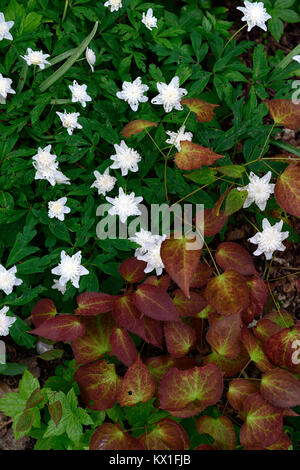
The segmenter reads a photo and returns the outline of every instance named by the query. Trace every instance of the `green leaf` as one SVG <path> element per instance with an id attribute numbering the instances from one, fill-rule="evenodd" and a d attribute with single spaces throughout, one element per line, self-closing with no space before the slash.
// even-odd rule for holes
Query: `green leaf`
<path id="1" fill-rule="evenodd" d="M 69 232 L 64 222 L 62 222 L 58 220 L 52 220 L 49 224 L 49 228 L 52 234 L 57 238 L 69 243 L 70 244 L 72 243 L 71 240 Z"/>
<path id="2" fill-rule="evenodd" d="M 225 215 L 229 216 L 241 209 L 247 196 L 247 191 L 240 191 L 236 189 L 232 189 L 229 193 L 226 199 L 225 204 Z"/>
<path id="3" fill-rule="evenodd" d="M 68 71 L 71 66 L 75 63 L 80 56 L 85 50 L 96 33 L 98 26 L 98 22 L 96 22 L 90 34 L 84 39 L 80 45 L 60 68 L 44 81 L 40 84 L 40 91 L 43 92 L 52 85 Z"/>
<path id="4" fill-rule="evenodd" d="M 16 422 L 15 427 L 16 432 L 20 433 L 24 432 L 28 432 L 31 428 L 34 422 L 34 420 L 35 416 L 33 411 L 31 410 L 25 410 L 19 417 Z"/>
<path id="5" fill-rule="evenodd" d="M 273 16 L 272 18 L 268 20 L 268 27 L 271 34 L 275 39 L 278 43 L 279 42 L 284 30 L 284 26 L 282 22 L 279 18 L 275 16 L 276 17 Z"/>
<path id="6" fill-rule="evenodd" d="M 188 174 L 185 174 L 184 176 L 194 182 L 200 184 L 208 184 L 213 183 L 216 179 L 216 171 L 209 168 L 202 168 L 204 169 L 200 169 Z"/>
<path id="7" fill-rule="evenodd" d="M 37 340 L 36 338 L 26 332 L 30 331 L 30 327 L 20 318 L 16 316 L 15 315 L 16 320 L 12 325 L 10 328 L 10 334 L 14 341 L 21 346 L 25 346 L 29 349 L 33 347 L 36 344 Z M 5 303 L 9 304 L 9 301 Z"/>
<path id="8" fill-rule="evenodd" d="M 38 231 L 33 230 L 31 226 L 25 226 L 23 232 L 17 235 L 16 240 L 12 249 L 10 252 L 7 262 L 8 267 L 14 264 L 22 259 L 27 256 L 37 251 L 39 248 L 32 246 L 27 246 L 36 235 Z"/>
<path id="9" fill-rule="evenodd" d="M 294 4 L 295 0 L 276 0 L 274 6 L 277 10 L 278 9 L 288 8 Z"/>
<path id="10" fill-rule="evenodd" d="M 245 170 L 245 167 L 241 165 L 222 165 L 224 166 L 220 166 L 217 168 L 219 172 L 225 175 L 233 178 L 237 178 L 241 177 L 241 176 Z"/>
<path id="11" fill-rule="evenodd" d="M 35 31 L 41 23 L 42 19 L 42 15 L 38 14 L 34 12 L 30 12 L 25 16 L 22 19 L 20 27 L 20 33 L 29 33 Z"/>
<path id="12" fill-rule="evenodd" d="M 34 391 L 40 387 L 38 379 L 33 376 L 28 370 L 25 370 L 25 371 L 22 378 L 19 383 L 19 395 L 27 401 L 30 397 Z"/>
<path id="13" fill-rule="evenodd" d="M 0 398 L 0 411 L 2 411 L 5 415 L 13 418 L 19 414 L 25 409 L 26 403 L 26 399 L 22 398 L 19 393 L 14 392 L 12 393 L 7 393 L 4 398 Z"/>
<path id="14" fill-rule="evenodd" d="M 0 364 L 0 375 L 4 375 L 11 376 L 20 375 L 28 368 L 25 365 L 16 363 L 7 363 L 5 364 Z"/>

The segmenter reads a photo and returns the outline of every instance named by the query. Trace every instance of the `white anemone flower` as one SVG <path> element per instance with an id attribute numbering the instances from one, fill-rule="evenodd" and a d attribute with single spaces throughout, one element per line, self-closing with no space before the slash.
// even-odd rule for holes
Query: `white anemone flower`
<path id="1" fill-rule="evenodd" d="M 266 21 L 272 17 L 267 12 L 263 2 L 256 2 L 252 3 L 246 0 L 244 2 L 245 7 L 237 7 L 238 10 L 242 11 L 243 14 L 242 21 L 246 21 L 248 26 L 248 31 L 250 31 L 253 27 L 257 26 L 266 31 L 267 31 Z"/>
<path id="2" fill-rule="evenodd" d="M 66 128 L 69 135 L 73 134 L 74 129 L 82 129 L 82 127 L 78 122 L 78 118 L 80 115 L 80 113 L 67 113 L 64 109 L 64 113 L 56 112 L 56 113 L 59 117 L 61 119 L 62 125 Z"/>
<path id="3" fill-rule="evenodd" d="M 106 199 L 112 206 L 108 212 L 111 215 L 118 215 L 122 223 L 125 223 L 128 217 L 130 216 L 137 215 L 135 216 L 141 215 L 141 211 L 139 210 L 138 205 L 143 199 L 143 197 L 135 197 L 134 191 L 129 194 L 125 194 L 122 188 L 119 188 L 119 194 L 116 198 L 106 197 Z"/>
<path id="4" fill-rule="evenodd" d="M 56 201 L 50 201 L 48 204 L 48 214 L 49 218 L 56 218 L 61 221 L 64 221 L 65 217 L 65 214 L 67 214 L 71 212 L 70 208 L 66 206 L 67 201 L 67 197 L 62 197 L 64 198 L 61 198 Z"/>
<path id="5" fill-rule="evenodd" d="M 147 13 L 143 12 L 142 19 L 142 23 L 150 30 L 152 30 L 152 28 L 157 28 L 157 19 L 154 15 L 153 17 L 153 12 L 152 8 L 148 8 Z"/>
<path id="6" fill-rule="evenodd" d="M 159 94 L 151 100 L 151 104 L 163 105 L 165 112 L 170 112 L 174 108 L 177 110 L 182 110 L 183 108 L 180 103 L 181 97 L 187 95 L 187 90 L 179 87 L 179 77 L 175 76 L 168 85 L 164 83 L 160 82 L 157 83 L 157 87 Z"/>
<path id="7" fill-rule="evenodd" d="M 258 232 L 256 235 L 249 239 L 250 242 L 258 245 L 257 250 L 253 253 L 256 257 L 264 253 L 267 260 L 271 260 L 273 253 L 277 250 L 284 251 L 286 248 L 282 242 L 284 240 L 289 236 L 289 232 L 281 232 L 283 224 L 282 220 L 273 226 L 271 226 L 268 220 L 265 217 L 262 222 L 262 226 L 263 228 L 262 232 Z"/>
<path id="8" fill-rule="evenodd" d="M 86 59 L 88 63 L 91 68 L 92 72 L 94 72 L 94 65 L 96 61 L 96 57 L 95 52 L 91 49 L 87 47 L 85 53 Z"/>
<path id="9" fill-rule="evenodd" d="M 61 285 L 58 280 L 54 280 L 54 284 L 52 285 L 52 289 L 57 290 L 63 294 L 64 295 L 67 289 L 66 285 Z"/>
<path id="10" fill-rule="evenodd" d="M 117 11 L 121 8 L 122 8 L 122 0 L 109 0 L 104 3 L 105 8 L 106 7 L 110 7 L 110 11 L 112 12 Z"/>
<path id="11" fill-rule="evenodd" d="M 118 98 L 128 102 L 129 105 L 133 111 L 137 111 L 139 103 L 143 103 L 148 101 L 148 97 L 143 94 L 150 88 L 146 85 L 142 84 L 140 76 L 138 77 L 132 82 L 124 81 L 122 85 L 122 91 L 117 92 L 116 95 Z"/>
<path id="12" fill-rule="evenodd" d="M 98 190 L 98 194 L 101 195 L 105 195 L 106 193 L 111 191 L 114 187 L 117 180 L 116 178 L 110 175 L 109 174 L 109 168 L 107 168 L 102 175 L 97 170 L 93 172 L 96 179 L 94 183 L 91 186 L 91 188 L 96 187 Z"/>
<path id="13" fill-rule="evenodd" d="M 69 280 L 75 288 L 79 288 L 79 281 L 81 276 L 90 274 L 89 272 L 85 267 L 81 265 L 81 250 L 72 256 L 67 255 L 64 250 L 61 253 L 61 260 L 59 265 L 51 270 L 52 274 L 59 275 L 60 277 L 58 281 L 61 286 L 65 286 Z"/>
<path id="14" fill-rule="evenodd" d="M 6 336 L 9 334 L 9 330 L 12 325 L 17 319 L 16 317 L 7 316 L 6 314 L 9 310 L 9 307 L 4 306 L 0 311 L 0 336 Z"/>
<path id="15" fill-rule="evenodd" d="M 116 153 L 117 154 L 109 156 L 111 157 L 109 158 L 115 162 L 109 168 L 116 169 L 121 169 L 122 176 L 126 176 L 128 173 L 128 171 L 137 172 L 138 170 L 138 162 L 141 161 L 141 157 L 139 153 L 134 149 L 130 148 L 126 145 L 125 141 L 122 140 L 120 144 L 121 145 L 115 144 L 114 145 Z"/>
<path id="16" fill-rule="evenodd" d="M 165 140 L 167 141 L 165 142 L 175 146 L 180 153 L 181 149 L 180 142 L 183 141 L 192 141 L 193 135 L 191 132 L 185 132 L 185 126 L 182 126 L 179 130 L 178 132 L 168 131 L 166 131 L 167 135 L 169 135 L 169 139 Z"/>
<path id="17" fill-rule="evenodd" d="M 71 90 L 72 96 L 72 101 L 73 103 L 78 102 L 84 107 L 86 107 L 86 102 L 88 102 L 92 101 L 92 99 L 87 93 L 87 84 L 79 85 L 76 80 L 73 80 L 73 85 L 69 85 L 69 89 Z"/>
<path id="18" fill-rule="evenodd" d="M 13 40 L 13 37 L 9 31 L 13 26 L 14 25 L 14 21 L 7 21 L 6 23 L 5 18 L 3 12 L 0 12 L 0 41 L 4 39 L 11 40 Z"/>
<path id="19" fill-rule="evenodd" d="M 18 286 L 22 284 L 23 282 L 22 280 L 17 278 L 16 276 L 17 270 L 16 266 L 14 266 L 7 270 L 5 267 L 0 264 L 0 290 L 4 291 L 5 294 L 8 295 L 12 293 L 13 289 L 14 286 Z"/>
<path id="20" fill-rule="evenodd" d="M 10 93 L 10 94 L 14 94 L 17 92 L 11 88 L 12 80 L 13 79 L 5 78 L 0 72 L 0 104 L 5 104 L 6 102 L 7 95 Z"/>
<path id="21" fill-rule="evenodd" d="M 146 253 L 147 250 L 146 245 L 149 246 L 149 244 L 153 244 L 157 242 L 160 238 L 160 236 L 158 235 L 154 235 L 150 232 L 142 228 L 141 229 L 138 233 L 137 231 L 134 236 L 130 237 L 129 236 L 129 240 L 136 243 L 136 244 L 140 245 L 140 248 L 139 248 L 135 251 L 140 254 L 142 253 Z"/>
<path id="22" fill-rule="evenodd" d="M 44 148 L 43 149 L 39 147 L 38 149 L 38 153 L 32 157 L 32 160 L 36 161 L 37 165 L 41 166 L 50 167 L 57 162 L 56 161 L 57 156 L 55 154 L 51 154 L 51 145 L 49 145 Z"/>
<path id="23" fill-rule="evenodd" d="M 28 66 L 33 65 L 37 65 L 42 71 L 45 67 L 45 65 L 51 65 L 50 61 L 45 60 L 51 55 L 48 54 L 44 54 L 41 50 L 39 51 L 34 51 L 30 48 L 28 48 L 26 52 L 27 52 L 27 55 L 21 56 L 26 62 Z"/>
<path id="24" fill-rule="evenodd" d="M 141 249 L 144 253 L 137 248 L 135 255 L 139 261 L 140 259 L 148 264 L 144 270 L 145 273 L 149 273 L 155 270 L 157 275 L 161 275 L 164 268 L 164 264 L 161 257 L 161 246 L 162 242 L 166 239 L 166 235 L 160 236 L 155 236 L 154 234 L 152 241 L 144 244 Z"/>
<path id="25" fill-rule="evenodd" d="M 258 206 L 260 210 L 264 211 L 266 207 L 267 202 L 270 197 L 274 192 L 275 184 L 270 184 L 269 182 L 272 176 L 271 170 L 261 178 L 251 172 L 249 178 L 250 182 L 244 187 L 239 187 L 237 188 L 239 191 L 246 190 L 248 193 L 247 197 L 244 202 L 243 207 L 246 208 L 250 206 L 254 202 Z"/>

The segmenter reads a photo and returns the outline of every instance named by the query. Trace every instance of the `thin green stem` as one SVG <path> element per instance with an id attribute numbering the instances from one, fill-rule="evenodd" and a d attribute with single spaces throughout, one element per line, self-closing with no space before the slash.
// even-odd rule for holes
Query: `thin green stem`
<path id="1" fill-rule="evenodd" d="M 65 0 L 65 4 L 62 18 L 62 23 L 64 22 L 66 15 L 68 7 L 69 1 L 70 0 Z"/>
<path id="2" fill-rule="evenodd" d="M 223 48 L 221 52 L 220 57 L 221 57 L 226 48 L 233 39 L 247 26 L 247 23 L 245 24 L 231 36 Z"/>

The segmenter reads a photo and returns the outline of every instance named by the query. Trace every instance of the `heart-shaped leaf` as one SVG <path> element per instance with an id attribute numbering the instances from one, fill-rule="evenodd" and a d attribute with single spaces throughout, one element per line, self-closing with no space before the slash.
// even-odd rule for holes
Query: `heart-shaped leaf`
<path id="1" fill-rule="evenodd" d="M 78 338 L 85 334 L 85 329 L 84 325 L 81 320 L 77 317 L 73 315 L 60 315 L 53 318 L 50 318 L 42 323 L 38 328 L 32 330 L 28 333 L 43 337 L 55 341 L 73 341 Z"/>
<path id="2" fill-rule="evenodd" d="M 300 404 L 300 383 L 290 372 L 277 368 L 275 368 L 263 374 L 261 381 L 260 392 L 264 399 L 275 406 L 285 408 L 296 406 Z"/>
<path id="3" fill-rule="evenodd" d="M 269 370 L 274 367 L 270 362 L 263 349 L 261 344 L 259 342 L 258 338 L 255 337 L 248 328 L 244 327 L 243 326 L 241 334 L 241 339 L 244 346 L 248 353 L 250 358 L 256 365 L 260 370 L 264 372 Z"/>
<path id="4" fill-rule="evenodd" d="M 213 315 L 209 317 L 210 321 L 210 326 L 206 336 L 207 341 L 213 349 L 223 356 L 230 358 L 234 358 L 237 357 L 241 349 L 241 330 L 242 324 L 240 314 L 237 313 L 226 317 L 221 315 Z"/>
<path id="5" fill-rule="evenodd" d="M 125 126 L 121 132 L 122 135 L 126 138 L 128 138 L 132 136 L 132 135 L 136 135 L 143 131 L 145 129 L 149 127 L 158 127 L 158 123 L 141 119 L 139 120 L 134 120 L 130 122 Z"/>
<path id="6" fill-rule="evenodd" d="M 144 271 L 147 265 L 148 264 L 143 261 L 141 261 L 134 257 L 130 258 L 129 258 L 122 262 L 119 268 L 119 271 L 122 276 L 127 282 L 132 283 L 136 283 L 142 281 L 145 277 L 146 275 Z"/>
<path id="7" fill-rule="evenodd" d="M 138 356 L 134 364 L 129 368 L 124 377 L 118 394 L 118 400 L 121 406 L 132 406 L 138 403 L 143 402 L 147 402 L 153 397 L 155 389 L 155 382 L 149 371 L 146 366 L 141 360 L 139 356 Z"/>
<path id="8" fill-rule="evenodd" d="M 122 328 L 115 327 L 112 332 L 110 338 L 110 342 L 113 354 L 124 364 L 129 367 L 134 363 L 137 357 L 137 353 L 136 348 L 132 340 L 126 330 Z"/>
<path id="9" fill-rule="evenodd" d="M 216 260 L 223 270 L 233 270 L 243 275 L 248 276 L 252 274 L 257 274 L 252 258 L 248 252 L 240 245 L 234 242 L 224 242 L 219 244 L 215 256 Z"/>
<path id="10" fill-rule="evenodd" d="M 294 164 L 290 164 L 278 178 L 275 187 L 275 192 L 274 192 L 276 200 L 279 206 L 284 209 L 288 213 L 297 217 L 300 217 L 300 166 Z"/>
<path id="11" fill-rule="evenodd" d="M 182 105 L 186 105 L 190 110 L 196 114 L 196 118 L 198 122 L 208 122 L 212 121 L 215 113 L 214 114 L 214 109 L 220 105 L 210 103 L 202 100 L 198 98 L 184 98 L 181 102 Z"/>
<path id="12" fill-rule="evenodd" d="M 232 380 L 229 384 L 229 386 L 227 394 L 227 398 L 231 406 L 238 411 L 243 411 L 244 403 L 246 399 L 251 395 L 255 393 L 259 392 L 259 381 L 256 381 L 244 379 L 238 379 L 240 378 Z"/>
<path id="13" fill-rule="evenodd" d="M 212 447 L 218 450 L 235 450 L 236 444 L 236 437 L 234 428 L 232 423 L 227 417 L 223 416 L 219 416 L 218 418 L 214 418 L 209 416 L 202 416 L 197 423 L 197 429 L 200 434 L 209 434 L 214 440 Z"/>
<path id="14" fill-rule="evenodd" d="M 205 291 L 205 295 L 210 305 L 219 313 L 226 316 L 241 312 L 247 308 L 249 303 L 249 290 L 245 278 L 237 272 L 232 270 L 227 270 L 222 274 L 215 277 L 208 282 Z"/>
<path id="15" fill-rule="evenodd" d="M 164 418 L 156 423 L 153 429 L 144 434 L 139 437 L 139 439 L 143 444 L 147 450 L 188 450 L 190 447 L 190 443 L 189 438 L 185 430 L 180 424 L 169 418 Z"/>
<path id="16" fill-rule="evenodd" d="M 142 443 L 137 439 L 132 436 L 126 431 L 126 432 L 122 430 L 119 424 L 107 423 L 102 423 L 94 432 L 91 439 L 90 444 L 90 450 L 114 450 L 112 451 L 121 450 L 131 451 L 136 450 L 143 450 L 145 449 Z"/>
<path id="17" fill-rule="evenodd" d="M 178 314 L 172 301 L 169 295 L 161 288 L 150 285 L 144 284 L 139 287 L 133 295 L 133 300 L 135 305 L 138 309 L 141 312 L 145 315 L 156 320 L 167 321 L 178 321 L 179 319 Z"/>
<path id="18" fill-rule="evenodd" d="M 91 292 L 87 292 L 78 296 L 77 301 L 79 307 L 75 310 L 75 314 L 80 315 L 96 315 L 108 312 L 112 310 L 114 301 L 115 301 L 116 297 L 108 294 L 103 293 Z"/>
<path id="19" fill-rule="evenodd" d="M 175 162 L 178 168 L 182 170 L 192 170 L 200 168 L 204 165 L 211 165 L 219 159 L 224 158 L 224 156 L 217 154 L 211 150 L 207 148 L 189 141 L 181 141 L 181 150 L 175 154 Z"/>
<path id="20" fill-rule="evenodd" d="M 294 104 L 292 100 L 284 99 L 274 99 L 272 100 L 265 100 L 264 102 L 268 108 L 269 111 L 275 124 L 284 126 L 295 131 L 298 131 L 300 124 L 300 108 L 298 104 Z"/>
<path id="21" fill-rule="evenodd" d="M 38 301 L 34 308 L 33 308 L 31 313 L 33 322 L 35 327 L 37 327 L 41 325 L 45 320 L 55 317 L 57 313 L 56 307 L 54 303 L 51 299 L 43 299 L 39 301 Z"/>
<path id="22" fill-rule="evenodd" d="M 166 345 L 169 352 L 171 356 L 178 357 L 182 357 L 186 355 L 193 346 L 196 341 L 196 334 L 194 329 L 190 326 L 182 322 L 164 322 L 164 330 Z"/>

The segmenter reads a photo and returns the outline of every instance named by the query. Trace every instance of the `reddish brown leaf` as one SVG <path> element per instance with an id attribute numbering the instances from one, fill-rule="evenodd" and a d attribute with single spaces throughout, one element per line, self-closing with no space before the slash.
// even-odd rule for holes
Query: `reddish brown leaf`
<path id="1" fill-rule="evenodd" d="M 51 299 L 43 299 L 39 301 L 38 301 L 34 308 L 33 308 L 31 313 L 32 317 L 32 320 L 35 327 L 39 327 L 44 321 L 54 317 L 58 314 L 57 313 L 56 307 L 54 303 Z"/>
<path id="2" fill-rule="evenodd" d="M 143 444 L 147 450 L 188 450 L 190 447 L 190 443 L 189 438 L 185 430 L 180 424 L 169 418 L 164 418 L 156 423 L 154 429 L 146 433 L 139 437 L 139 439 Z"/>
<path id="3" fill-rule="evenodd" d="M 238 244 L 234 242 L 225 242 L 219 244 L 215 256 L 216 260 L 223 270 L 233 270 L 237 272 L 246 276 L 253 274 L 257 274 L 252 258 L 248 252 L 244 248 Z"/>
<path id="4" fill-rule="evenodd" d="M 90 408 L 96 410 L 105 410 L 114 406 L 117 400 L 117 394 L 119 386 L 119 378 L 116 373 L 114 364 L 109 364 L 104 360 L 98 360 L 98 361 L 80 366 L 78 370 L 75 373 L 74 378 L 78 384 L 84 404 Z"/>
<path id="5" fill-rule="evenodd" d="M 235 431 L 233 425 L 229 419 L 224 416 L 220 416 L 216 419 L 212 417 L 208 416 L 201 416 L 197 423 L 197 429 L 200 434 L 209 434 L 214 440 L 212 447 L 218 450 L 235 450 L 236 444 L 236 440 Z"/>
<path id="6" fill-rule="evenodd" d="M 207 444 L 200 444 L 200 445 L 194 448 L 193 450 L 198 451 L 204 450 L 202 451 L 211 450 L 216 450 L 213 447 Z"/>
<path id="7" fill-rule="evenodd" d="M 76 315 L 95 315 L 105 313 L 111 311 L 115 300 L 118 297 L 103 293 L 91 292 L 87 292 L 82 294 L 77 297 L 78 308 L 74 311 Z"/>
<path id="8" fill-rule="evenodd" d="M 204 235 L 208 237 L 213 236 L 220 232 L 226 223 L 229 217 L 225 215 L 224 211 L 219 211 L 218 215 L 215 208 L 211 208 L 213 209 L 204 209 Z"/>
<path id="9" fill-rule="evenodd" d="M 229 270 L 210 280 L 207 285 L 205 291 L 205 295 L 210 305 L 214 307 L 218 313 L 226 316 L 241 312 L 248 307 L 249 299 L 249 290 L 245 278 L 240 274 L 233 270 Z"/>
<path id="10" fill-rule="evenodd" d="M 82 322 L 76 316 L 72 315 L 60 315 L 44 321 L 38 328 L 32 330 L 28 333 L 43 337 L 55 341 L 73 341 L 77 338 L 82 337 L 85 333 L 85 328 Z"/>
<path id="11" fill-rule="evenodd" d="M 202 100 L 198 98 L 184 98 L 181 102 L 182 105 L 186 105 L 190 110 L 196 114 L 196 118 L 198 122 L 208 122 L 212 121 L 215 113 L 214 114 L 214 109 L 220 105 L 210 103 Z"/>
<path id="12" fill-rule="evenodd" d="M 228 358 L 234 358 L 238 356 L 240 352 L 241 348 L 241 340 L 240 342 L 242 324 L 241 319 L 239 313 L 226 317 L 221 315 L 213 315 L 213 321 L 210 320 L 210 326 L 206 336 L 206 340 L 217 353 Z"/>
<path id="13" fill-rule="evenodd" d="M 275 407 L 266 401 L 264 399 L 259 393 L 255 393 L 247 398 L 244 403 L 244 411 L 246 415 L 245 422 L 241 428 L 240 437 L 241 444 L 246 447 L 258 444 L 262 446 L 269 446 L 275 443 L 281 435 L 283 426 L 282 409 Z"/>
<path id="14" fill-rule="evenodd" d="M 143 319 L 144 323 L 144 332 L 141 336 L 143 340 L 161 349 L 163 348 L 163 333 L 162 322 L 153 319 L 145 316 Z"/>
<path id="15" fill-rule="evenodd" d="M 272 445 L 267 447 L 268 450 L 290 450 L 291 447 L 292 449 L 292 442 L 286 434 L 282 433 L 278 440 L 273 444 Z"/>
<path id="16" fill-rule="evenodd" d="M 300 373 L 300 365 L 293 362 L 293 354 L 295 353 L 296 349 L 291 346 L 293 346 L 293 342 L 297 340 L 300 341 L 300 326 L 295 326 L 292 330 L 285 328 L 271 336 L 266 342 L 264 346 L 266 354 L 274 365 L 284 368 L 288 370 L 293 373 Z"/>
<path id="17" fill-rule="evenodd" d="M 252 330 L 257 338 L 258 338 L 263 342 L 267 341 L 271 336 L 278 332 L 282 330 L 282 327 L 280 326 L 276 323 L 266 318 L 262 318 L 264 319 L 258 321 L 255 328 Z"/>
<path id="18" fill-rule="evenodd" d="M 229 386 L 227 394 L 227 398 L 231 406 L 238 411 L 242 411 L 245 400 L 251 395 L 259 392 L 259 381 L 256 381 L 244 379 L 238 379 L 240 378 L 232 380 L 229 384 Z"/>
<path id="19" fill-rule="evenodd" d="M 282 308 L 281 309 L 267 313 L 263 318 L 268 319 L 277 324 L 283 328 L 287 328 L 292 327 L 296 324 L 295 323 L 293 316 L 287 312 L 287 311 Z"/>
<path id="20" fill-rule="evenodd" d="M 90 444 L 90 450 L 124 450 L 128 451 L 137 450 L 144 450 L 145 448 L 141 442 L 137 439 L 132 436 L 127 432 L 123 431 L 118 423 L 115 424 L 111 423 L 102 423 L 94 432 L 91 439 Z"/>
<path id="21" fill-rule="evenodd" d="M 300 166 L 294 164 L 290 164 L 278 178 L 275 187 L 275 197 L 277 202 L 280 207 L 290 214 L 300 218 Z M 299 104 L 297 108 L 300 108 Z"/>
<path id="22" fill-rule="evenodd" d="M 85 334 L 81 337 L 74 340 L 71 344 L 74 356 L 78 365 L 87 363 L 100 358 L 106 353 L 111 352 L 110 337 L 114 323 L 110 313 L 102 315 L 82 318 L 81 321 L 85 327 Z"/>
<path id="23" fill-rule="evenodd" d="M 200 288 L 206 285 L 208 280 L 212 276 L 213 272 L 213 268 L 203 263 L 199 263 L 196 270 L 193 275 L 190 285 L 191 288 Z"/>
<path id="24" fill-rule="evenodd" d="M 194 329 L 190 326 L 182 322 L 164 322 L 164 331 L 167 349 L 171 356 L 178 357 L 182 357 L 186 355 L 193 346 L 196 340 L 196 335 Z"/>
<path id="25" fill-rule="evenodd" d="M 137 353 L 136 348 L 132 340 L 126 330 L 122 328 L 115 327 L 112 332 L 110 338 L 110 342 L 113 354 L 124 364 L 129 367 L 134 363 L 137 357 Z"/>
<path id="26" fill-rule="evenodd" d="M 271 100 L 265 100 L 264 102 L 267 106 L 270 113 L 275 124 L 284 126 L 295 131 L 298 131 L 300 124 L 300 108 L 298 104 L 294 104 L 292 100 L 284 99 L 273 99 Z"/>
<path id="27" fill-rule="evenodd" d="M 159 277 L 152 275 L 154 276 L 150 276 L 144 281 L 144 285 L 145 284 L 153 285 L 157 287 L 161 287 L 162 289 L 166 290 L 169 288 L 171 280 L 167 273 L 164 275 Z"/>
<path id="28" fill-rule="evenodd" d="M 146 360 L 146 364 L 151 374 L 158 383 L 164 375 L 170 368 L 175 367 L 181 370 L 189 369 L 195 366 L 196 364 L 194 359 L 190 357 L 177 358 L 165 355 L 159 356 L 152 357 Z"/>
<path id="29" fill-rule="evenodd" d="M 189 405 L 194 405 L 203 409 L 218 402 L 222 394 L 223 388 L 223 380 L 222 373 L 216 365 L 212 364 L 206 366 L 202 367 L 197 367 L 187 370 L 180 370 L 176 368 L 170 369 L 163 377 L 160 384 L 159 393 L 160 407 L 169 411 L 179 411 L 185 408 Z"/>
<path id="30" fill-rule="evenodd" d="M 246 280 L 249 290 L 249 304 L 247 309 L 242 312 L 242 317 L 243 321 L 247 324 L 251 323 L 255 317 L 259 316 L 263 311 L 264 306 L 267 300 L 268 292 L 267 288 L 264 282 L 260 278 L 256 276 L 252 276 Z"/>
<path id="31" fill-rule="evenodd" d="M 133 135 L 139 134 L 140 132 L 149 127 L 156 127 L 159 125 L 155 122 L 149 121 L 141 119 L 139 120 L 134 120 L 130 122 L 125 126 L 121 132 L 124 137 L 127 138 L 131 137 Z"/>
<path id="32" fill-rule="evenodd" d="M 263 349 L 258 339 L 251 332 L 247 327 L 243 327 L 241 334 L 241 339 L 244 346 L 248 353 L 250 358 L 256 365 L 260 370 L 264 372 L 269 370 L 274 367 L 270 362 Z"/>
<path id="33" fill-rule="evenodd" d="M 178 314 L 172 301 L 169 295 L 162 288 L 150 285 L 144 284 L 140 285 L 133 295 L 133 300 L 135 305 L 138 309 L 143 314 L 147 316 L 156 320 L 167 321 L 175 321 L 179 320 Z"/>
<path id="34" fill-rule="evenodd" d="M 175 290 L 173 301 L 179 316 L 184 317 L 188 317 L 195 316 L 201 312 L 207 305 L 207 301 L 199 294 L 195 292 L 190 292 L 190 296 L 189 300 L 181 290 Z"/>
<path id="35" fill-rule="evenodd" d="M 155 382 L 149 371 L 146 366 L 141 360 L 139 356 L 138 357 L 134 364 L 129 368 L 124 377 L 118 394 L 118 400 L 121 406 L 132 406 L 136 404 L 142 402 L 146 402 L 150 400 L 154 394 L 155 390 Z"/>
<path id="36" fill-rule="evenodd" d="M 188 249 L 191 241 L 184 237 L 178 239 L 174 238 L 171 238 L 164 241 L 161 246 L 161 257 L 166 270 L 173 280 L 182 290 L 189 299 L 190 296 L 189 290 L 195 271 L 196 273 L 198 267 L 201 253 L 201 250 L 194 250 Z"/>
<path id="37" fill-rule="evenodd" d="M 122 276 L 127 282 L 132 283 L 136 283 L 141 281 L 145 278 L 146 274 L 145 275 L 144 270 L 148 264 L 143 261 L 141 261 L 134 257 L 131 258 L 129 258 L 122 262 L 119 268 L 119 271 Z"/>
<path id="38" fill-rule="evenodd" d="M 114 303 L 112 312 L 113 316 L 118 324 L 122 327 L 135 334 L 142 336 L 145 334 L 145 323 L 142 317 L 142 313 L 138 311 L 133 302 L 131 295 L 127 294 L 128 295 L 121 296 L 116 299 Z"/>
<path id="39" fill-rule="evenodd" d="M 219 159 L 224 158 L 224 156 L 217 154 L 211 150 L 203 146 L 194 143 L 189 141 L 181 141 L 181 151 L 175 154 L 175 162 L 178 168 L 185 170 L 191 170 L 200 168 L 204 165 L 211 165 Z"/>
<path id="40" fill-rule="evenodd" d="M 264 399 L 275 406 L 285 408 L 296 406 L 300 404 L 300 382 L 290 373 L 284 370 L 278 368 L 274 368 L 263 375 L 261 381 L 260 392 Z"/>
<path id="41" fill-rule="evenodd" d="M 222 372 L 225 377 L 232 377 L 240 371 L 245 367 L 249 360 L 249 356 L 242 346 L 241 352 L 236 358 L 232 359 L 222 356 L 215 351 L 213 351 L 208 355 L 203 358 L 203 363 L 204 365 L 212 363 L 217 365 Z"/>

